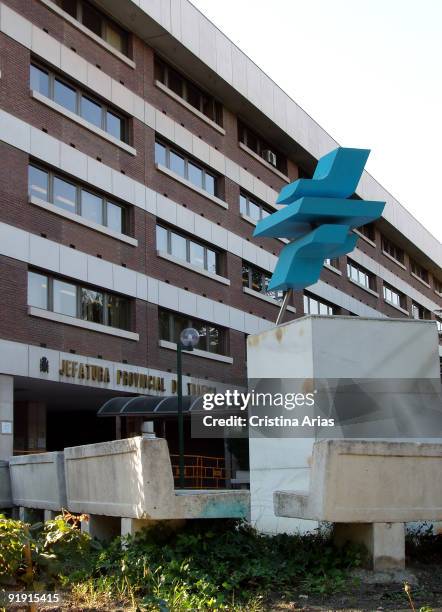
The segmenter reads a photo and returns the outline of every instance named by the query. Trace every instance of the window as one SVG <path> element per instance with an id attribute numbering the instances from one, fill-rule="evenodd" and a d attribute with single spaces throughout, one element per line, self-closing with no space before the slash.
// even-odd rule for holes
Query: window
<path id="1" fill-rule="evenodd" d="M 244 192 L 242 190 L 240 193 L 240 213 L 249 217 L 257 222 L 271 214 L 271 211 L 261 203 Z"/>
<path id="2" fill-rule="evenodd" d="M 71 283 L 61 279 L 41 274 L 34 271 L 28 271 L 28 305 L 69 316 L 117 328 L 129 330 L 130 310 L 129 300 L 124 297 Z"/>
<path id="3" fill-rule="evenodd" d="M 429 276 L 428 271 L 415 261 L 411 259 L 411 272 L 426 284 L 429 284 Z"/>
<path id="4" fill-rule="evenodd" d="M 53 307 L 53 311 L 62 314 L 75 317 L 77 313 L 77 295 L 76 286 L 57 279 L 54 279 L 52 283 Z"/>
<path id="5" fill-rule="evenodd" d="M 247 262 L 243 262 L 242 267 L 242 272 L 243 286 L 259 293 L 261 293 L 279 301 L 283 299 L 283 291 L 269 291 L 268 286 L 272 275 L 252 265 Z"/>
<path id="6" fill-rule="evenodd" d="M 369 224 L 364 225 L 357 228 L 356 227 L 357 231 L 365 237 L 372 242 L 375 242 L 375 228 L 373 223 L 369 223 Z"/>
<path id="7" fill-rule="evenodd" d="M 44 275 L 33 272 L 28 272 L 28 304 L 37 308 L 46 309 L 48 308 L 48 278 Z"/>
<path id="8" fill-rule="evenodd" d="M 117 139 L 126 142 L 128 141 L 127 134 L 127 120 L 113 111 L 109 110 L 106 104 L 101 102 L 86 94 L 72 84 L 68 83 L 63 79 L 35 64 L 31 64 L 30 69 L 30 87 L 73 113 L 80 116 L 88 122 L 106 132 Z"/>
<path id="9" fill-rule="evenodd" d="M 159 309 L 159 336 L 161 340 L 169 341 L 174 343 L 178 343 L 181 331 L 188 327 L 193 327 L 199 332 L 200 338 L 196 349 L 218 354 L 227 354 L 227 338 L 225 329 L 207 322 L 189 318 L 187 316 L 171 312 L 163 309 Z"/>
<path id="10" fill-rule="evenodd" d="M 442 334 L 442 320 L 438 318 L 436 318 L 437 329 L 439 334 Z"/>
<path id="11" fill-rule="evenodd" d="M 84 0 L 55 0 L 57 5 L 71 16 L 77 20 L 97 36 L 101 38 L 118 51 L 126 55 L 128 54 L 128 33 L 121 28 L 114 22 L 96 9 L 90 4 Z"/>
<path id="12" fill-rule="evenodd" d="M 382 239 L 382 249 L 384 253 L 388 255 L 395 260 L 405 266 L 405 255 L 404 250 L 397 246 L 389 240 L 383 236 Z"/>
<path id="13" fill-rule="evenodd" d="M 303 303 L 304 301 L 304 314 L 321 315 L 326 315 L 330 316 L 336 314 L 333 306 L 325 302 L 313 297 L 308 294 L 304 294 Z"/>
<path id="14" fill-rule="evenodd" d="M 109 200 L 105 197 L 89 191 L 65 179 L 49 170 L 33 165 L 29 165 L 28 172 L 29 195 L 50 203 L 65 210 L 83 217 L 93 222 L 106 227 L 118 233 L 126 233 L 127 210 L 123 206 Z"/>
<path id="15" fill-rule="evenodd" d="M 44 201 L 48 201 L 48 190 L 49 174 L 45 171 L 38 168 L 34 166 L 28 166 L 28 175 L 29 195 L 34 196 Z"/>
<path id="16" fill-rule="evenodd" d="M 217 180 L 214 174 L 210 172 L 196 162 L 187 158 L 184 154 L 179 153 L 168 145 L 156 141 L 155 146 L 155 163 L 166 167 L 183 178 L 191 183 L 196 187 L 205 191 L 215 196 L 217 195 Z"/>
<path id="17" fill-rule="evenodd" d="M 157 225 L 156 230 L 157 250 L 165 252 L 179 259 L 215 274 L 219 273 L 219 253 L 199 242 L 179 234 L 171 229 Z"/>
<path id="18" fill-rule="evenodd" d="M 336 269 L 339 270 L 339 258 L 326 258 L 324 261 L 324 263 L 331 267 Z"/>
<path id="19" fill-rule="evenodd" d="M 222 105 L 211 96 L 207 94 L 185 77 L 179 73 L 157 57 L 155 59 L 155 79 L 167 87 L 197 110 L 222 127 L 223 121 Z"/>
<path id="20" fill-rule="evenodd" d="M 284 156 L 249 128 L 239 121 L 238 126 L 238 136 L 239 142 L 243 143 L 246 147 L 272 165 L 285 175 L 287 174 L 287 158 Z"/>
<path id="21" fill-rule="evenodd" d="M 402 293 L 388 285 L 384 283 L 383 288 L 383 292 L 384 300 L 389 303 L 395 306 L 406 309 L 406 296 Z"/>
<path id="22" fill-rule="evenodd" d="M 366 288 L 371 290 L 376 291 L 376 277 L 371 273 L 349 260 L 348 259 L 347 268 L 347 274 L 348 278 L 352 280 L 356 283 Z"/>
<path id="23" fill-rule="evenodd" d="M 434 285 L 434 289 L 437 293 L 442 294 L 442 281 L 439 280 L 434 277 L 433 276 Z"/>
<path id="24" fill-rule="evenodd" d="M 414 302 L 412 302 L 412 316 L 414 319 L 429 320 L 431 319 L 431 312 L 422 306 Z"/>

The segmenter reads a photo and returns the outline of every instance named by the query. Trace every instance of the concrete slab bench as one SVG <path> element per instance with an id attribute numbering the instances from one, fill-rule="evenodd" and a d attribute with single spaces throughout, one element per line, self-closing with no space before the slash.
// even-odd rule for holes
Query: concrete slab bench
<path id="1" fill-rule="evenodd" d="M 132 533 L 144 526 L 156 521 L 179 521 L 187 519 L 224 518 L 247 518 L 249 514 L 249 492 L 237 490 L 175 490 L 172 469 L 167 441 L 161 438 L 135 437 L 126 439 L 69 448 L 65 448 L 65 461 L 67 492 L 67 507 L 71 512 L 88 513 L 91 517 L 88 529 L 99 537 L 104 537 L 108 531 L 115 530 L 116 522 L 111 520 L 100 520 L 100 516 L 121 518 L 121 534 Z"/>
<path id="2" fill-rule="evenodd" d="M 53 513 L 67 507 L 66 487 L 64 463 L 64 455 L 62 451 L 50 452 L 15 456 L 10 458 L 9 465 L 13 504 L 21 509 L 21 518 L 28 521 L 27 516 L 31 517 L 33 513 L 28 513 L 23 509 L 42 510 L 46 512 L 45 518 L 51 518 Z"/>
<path id="3" fill-rule="evenodd" d="M 10 478 L 9 467 L 9 462 L 1 460 L 0 463 L 0 508 L 10 508 L 13 506 L 11 490 Z"/>
<path id="4" fill-rule="evenodd" d="M 364 544 L 370 553 L 374 570 L 405 567 L 405 523 L 417 521 L 440 521 L 442 517 L 442 444 L 353 440 L 325 440 L 314 443 L 309 491 L 274 491 L 274 512 L 278 516 L 307 519 L 334 523 L 334 538 L 338 545 L 350 541 Z"/>

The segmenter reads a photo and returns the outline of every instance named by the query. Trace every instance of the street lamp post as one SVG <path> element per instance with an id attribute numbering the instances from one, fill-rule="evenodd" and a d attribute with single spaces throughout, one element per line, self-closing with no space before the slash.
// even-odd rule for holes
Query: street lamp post
<path id="1" fill-rule="evenodd" d="M 178 428 L 179 450 L 179 482 L 181 490 L 185 486 L 184 471 L 184 425 L 183 414 L 182 391 L 182 351 L 193 351 L 199 341 L 199 334 L 197 330 L 193 328 L 186 328 L 181 333 L 177 345 L 177 393 L 178 415 Z"/>

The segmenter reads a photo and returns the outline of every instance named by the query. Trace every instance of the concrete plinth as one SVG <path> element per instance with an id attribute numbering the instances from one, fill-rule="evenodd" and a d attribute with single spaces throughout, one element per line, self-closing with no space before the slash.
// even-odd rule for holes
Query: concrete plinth
<path id="1" fill-rule="evenodd" d="M 278 380 L 284 393 L 293 391 L 293 380 L 313 381 L 328 380 L 421 380 L 439 380 L 439 359 L 437 330 L 433 322 L 402 319 L 371 319 L 360 317 L 332 316 L 307 316 L 248 337 L 247 342 L 247 364 L 249 382 L 264 379 Z M 251 522 L 258 530 L 269 533 L 313 530 L 318 525 L 316 516 L 281 512 L 276 517 L 273 508 L 273 491 L 308 491 L 311 472 L 311 459 L 316 432 L 311 428 L 303 438 L 259 437 L 256 433 L 249 441 L 250 470 Z M 305 409 L 298 409 L 285 416 L 302 416 L 306 414 Z M 343 436 L 337 427 L 330 431 L 330 438 Z M 340 485 L 351 493 L 344 481 Z M 380 409 L 379 422 L 384 417 Z"/>
<path id="2" fill-rule="evenodd" d="M 399 570 L 405 568 L 405 527 L 404 523 L 372 523 L 368 524 L 364 523 L 342 524 L 339 523 L 334 525 L 333 532 L 333 539 L 336 545 L 342 546 L 347 542 L 364 545 L 369 554 L 370 564 L 370 568 L 376 571 L 391 570 Z"/>
<path id="3" fill-rule="evenodd" d="M 81 530 L 83 533 L 87 533 L 93 538 L 106 542 L 110 541 L 120 535 L 120 521 L 117 517 L 113 517 L 98 515 L 89 515 L 89 521 L 81 521 Z"/>
<path id="4" fill-rule="evenodd" d="M 4 375 L 0 375 L 0 460 L 9 460 L 13 453 L 13 400 L 14 380 L 12 376 Z"/>

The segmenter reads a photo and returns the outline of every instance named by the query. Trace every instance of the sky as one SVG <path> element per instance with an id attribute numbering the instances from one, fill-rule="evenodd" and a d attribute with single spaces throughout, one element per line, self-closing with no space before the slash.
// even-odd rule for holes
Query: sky
<path id="1" fill-rule="evenodd" d="M 438 240 L 442 241 L 442 190 L 439 186 L 442 174 L 442 0 L 190 0 L 200 10 L 330 134 L 342 146 L 369 148 L 371 152 L 366 169 L 422 223 Z"/>

